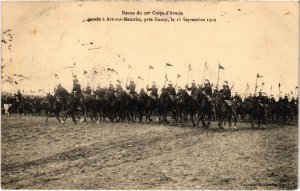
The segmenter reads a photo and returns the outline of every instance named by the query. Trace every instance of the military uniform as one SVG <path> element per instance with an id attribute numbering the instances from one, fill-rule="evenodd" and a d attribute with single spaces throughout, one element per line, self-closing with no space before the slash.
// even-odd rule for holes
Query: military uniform
<path id="1" fill-rule="evenodd" d="M 122 95 L 121 94 L 121 93 L 123 90 L 120 84 L 117 84 L 115 91 L 116 92 L 116 96 Z"/>
<path id="2" fill-rule="evenodd" d="M 88 85 L 86 88 L 85 92 L 83 93 L 90 95 L 92 94 L 92 90 L 90 86 Z"/>
<path id="3" fill-rule="evenodd" d="M 212 88 L 208 85 L 209 86 L 204 86 L 202 89 L 202 90 L 205 94 L 206 96 L 210 96 L 211 98 L 212 94 Z"/>
<path id="4" fill-rule="evenodd" d="M 172 85 L 168 87 L 167 86 L 166 90 L 169 95 L 175 96 L 176 95 L 176 91 L 174 87 Z"/>
<path id="5" fill-rule="evenodd" d="M 147 91 L 151 91 L 150 94 L 153 98 L 157 98 L 158 96 L 158 90 L 156 86 L 153 86 L 150 88 L 147 87 Z"/>
<path id="6" fill-rule="evenodd" d="M 135 90 L 136 86 L 135 84 L 131 83 L 128 87 L 126 84 L 126 89 L 129 90 L 129 94 L 136 94 Z"/>
<path id="7" fill-rule="evenodd" d="M 197 91 L 197 88 L 195 84 L 193 83 L 191 87 L 188 87 L 186 84 L 186 88 L 188 91 L 192 91 L 191 92 L 192 97 Z"/>
<path id="8" fill-rule="evenodd" d="M 115 89 L 112 84 L 110 84 L 107 90 L 110 94 L 114 94 L 115 93 Z"/>
<path id="9" fill-rule="evenodd" d="M 236 94 L 233 98 L 233 100 L 236 102 L 240 102 L 238 103 L 242 102 L 242 98 L 238 95 Z"/>
<path id="10" fill-rule="evenodd" d="M 269 102 L 271 103 L 269 104 L 275 104 L 276 102 L 275 98 L 273 96 L 271 97 Z"/>
<path id="11" fill-rule="evenodd" d="M 283 100 L 282 101 L 283 104 L 287 106 L 289 103 L 288 96 L 285 96 Z"/>
<path id="12" fill-rule="evenodd" d="M 22 99 L 22 95 L 20 91 L 21 90 L 18 90 L 15 96 L 16 96 L 16 97 L 21 103 Z"/>
<path id="13" fill-rule="evenodd" d="M 81 85 L 79 83 L 75 82 L 73 84 L 73 92 L 78 95 L 82 94 Z"/>
<path id="14" fill-rule="evenodd" d="M 231 100 L 231 91 L 228 87 L 223 89 L 222 90 L 221 88 L 220 93 L 222 93 L 224 101 L 225 100 Z"/>
<path id="15" fill-rule="evenodd" d="M 55 92 L 54 97 L 59 104 L 60 102 L 61 106 L 61 111 L 64 111 L 65 110 L 66 98 L 67 94 L 66 96 L 67 90 L 64 88 L 59 84 L 56 91 Z"/>

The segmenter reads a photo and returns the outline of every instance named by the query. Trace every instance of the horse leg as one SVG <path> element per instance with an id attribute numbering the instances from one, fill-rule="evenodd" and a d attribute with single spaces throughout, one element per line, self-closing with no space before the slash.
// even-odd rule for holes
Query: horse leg
<path id="1" fill-rule="evenodd" d="M 59 112 L 56 112 L 56 117 L 59 123 L 61 122 L 59 118 Z"/>
<path id="2" fill-rule="evenodd" d="M 200 117 L 202 122 L 203 127 L 206 128 L 207 126 L 205 122 L 204 116 L 205 118 L 204 113 L 205 112 L 203 112 Z"/>
<path id="3" fill-rule="evenodd" d="M 232 117 L 231 112 L 227 117 L 229 125 L 229 128 L 233 127 L 232 126 L 231 119 Z"/>
<path id="4" fill-rule="evenodd" d="M 218 127 L 223 130 L 225 129 L 222 127 L 223 120 L 223 116 L 221 115 L 219 116 Z"/>
<path id="5" fill-rule="evenodd" d="M 48 120 L 48 119 L 50 116 L 48 113 L 45 121 L 46 124 Z"/>
<path id="6" fill-rule="evenodd" d="M 76 119 L 74 113 L 71 114 L 72 120 L 76 126 L 76 123 L 77 125 Z"/>
<path id="7" fill-rule="evenodd" d="M 190 115 L 191 115 L 191 119 L 193 127 L 194 128 L 195 127 L 194 118 L 194 113 L 191 112 Z"/>
<path id="8" fill-rule="evenodd" d="M 211 113 L 208 114 L 208 118 L 207 127 L 211 126 L 210 125 L 210 124 L 212 117 Z"/>

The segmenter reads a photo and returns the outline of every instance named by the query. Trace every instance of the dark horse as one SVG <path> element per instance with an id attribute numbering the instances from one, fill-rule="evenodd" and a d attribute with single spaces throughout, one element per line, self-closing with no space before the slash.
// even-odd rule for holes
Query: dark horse
<path id="1" fill-rule="evenodd" d="M 134 122 L 134 115 L 136 108 L 137 104 L 137 100 L 136 95 L 129 95 L 123 90 L 121 90 L 118 94 L 118 99 L 119 107 L 118 111 L 119 115 L 119 120 L 120 118 L 123 122 L 124 121 L 126 117 L 132 121 L 130 122 Z"/>
<path id="2" fill-rule="evenodd" d="M 59 118 L 59 114 L 61 110 L 61 104 L 57 102 L 56 101 L 54 97 L 55 96 L 50 95 L 50 93 L 48 93 L 45 100 L 45 113 L 47 117 L 45 122 L 47 122 L 49 117 L 54 113 L 55 114 L 58 121 L 61 122 Z"/>
<path id="3" fill-rule="evenodd" d="M 254 119 L 257 119 L 258 127 L 259 128 L 261 121 L 263 125 L 263 129 L 264 128 L 267 121 L 267 111 L 265 105 L 261 103 L 255 102 L 257 101 L 252 101 L 252 102 L 249 115 L 249 120 L 251 124 L 252 128 L 254 127 L 253 122 Z"/>
<path id="4" fill-rule="evenodd" d="M 195 127 L 194 116 L 197 111 L 197 104 L 196 100 L 193 99 L 191 95 L 190 97 L 186 91 L 187 90 L 182 90 L 178 92 L 177 97 L 178 95 L 177 106 L 177 113 L 176 121 L 177 123 L 179 117 L 179 122 L 181 126 L 182 124 L 182 120 L 185 116 L 189 114 L 192 122 L 193 127 Z"/>
<path id="5" fill-rule="evenodd" d="M 228 102 L 223 99 L 223 94 L 217 91 L 215 99 L 216 110 L 218 117 L 218 125 L 220 129 L 224 129 L 222 126 L 223 121 L 225 126 L 226 120 L 228 120 L 229 126 L 230 127 L 232 126 L 231 122 L 232 116 L 234 119 L 234 129 L 236 129 L 237 118 L 233 105 L 233 103 Z"/>
<path id="6" fill-rule="evenodd" d="M 69 94 L 66 90 L 62 90 L 60 94 L 56 96 L 56 102 L 62 105 L 62 113 L 63 115 L 61 123 L 64 123 L 67 118 L 68 115 L 70 115 L 72 119 L 72 120 L 76 125 L 77 123 L 75 117 L 75 115 L 77 111 L 77 109 L 79 102 L 80 96 L 75 93 L 73 93 Z"/>
<path id="7" fill-rule="evenodd" d="M 144 113 L 146 118 L 146 123 L 151 121 L 150 117 L 151 117 L 152 112 L 154 112 L 156 108 L 157 104 L 156 98 L 152 97 L 153 96 L 148 96 L 146 92 L 142 91 L 140 91 L 140 92 L 137 99 L 137 109 L 139 120 L 141 123 Z"/>
<path id="8" fill-rule="evenodd" d="M 212 119 L 212 115 L 216 114 L 215 113 L 215 108 L 212 101 L 212 98 L 206 95 L 205 94 L 200 87 L 196 92 L 196 94 L 195 95 L 198 107 L 198 114 L 199 116 L 197 124 L 198 125 L 200 121 L 201 120 L 203 127 L 207 127 L 208 128 Z M 205 117 L 207 117 L 207 124 L 205 121 Z"/>
<path id="9" fill-rule="evenodd" d="M 159 122 L 162 123 L 168 123 L 167 119 L 167 115 L 170 111 L 172 115 L 172 118 L 174 118 L 176 114 L 176 110 L 175 97 L 171 95 L 170 96 L 165 88 L 161 90 L 163 91 L 162 92 L 159 98 L 159 103 L 158 107 L 159 113 Z"/>

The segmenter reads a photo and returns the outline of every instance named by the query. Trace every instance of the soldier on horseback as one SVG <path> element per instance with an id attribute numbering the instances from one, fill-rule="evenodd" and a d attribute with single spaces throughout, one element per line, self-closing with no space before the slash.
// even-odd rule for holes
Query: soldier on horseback
<path id="1" fill-rule="evenodd" d="M 23 98 L 20 90 L 18 88 L 16 95 L 15 93 L 16 101 L 17 102 L 22 102 Z"/>
<path id="2" fill-rule="evenodd" d="M 157 99 L 158 97 L 158 90 L 156 86 L 156 84 L 154 81 L 152 84 L 152 87 L 150 88 L 149 89 L 147 84 L 147 91 L 151 91 L 150 94 L 150 95 L 153 99 Z"/>
<path id="3" fill-rule="evenodd" d="M 276 101 L 273 95 L 271 95 L 269 103 L 272 105 L 274 104 L 275 106 Z"/>
<path id="4" fill-rule="evenodd" d="M 223 89 L 220 90 L 220 92 L 222 95 L 225 102 L 230 106 L 232 105 L 231 96 L 231 90 L 228 85 L 228 82 L 226 81 L 224 81 L 223 85 Z"/>
<path id="5" fill-rule="evenodd" d="M 166 90 L 172 101 L 174 101 L 176 95 L 176 91 L 171 82 L 170 80 L 168 84 L 169 85 L 166 89 Z"/>
<path id="6" fill-rule="evenodd" d="M 204 82 L 204 87 L 202 88 L 202 92 L 205 96 L 206 98 L 210 103 L 212 101 L 211 96 L 212 98 L 212 89 L 210 83 L 208 79 L 207 78 Z"/>
<path id="7" fill-rule="evenodd" d="M 263 95 L 263 92 L 261 91 L 259 91 L 259 94 L 256 98 L 256 102 L 261 105 L 265 107 L 267 107 L 267 103 L 269 102 L 267 97 Z"/>
<path id="8" fill-rule="evenodd" d="M 116 90 L 117 98 L 123 90 L 121 85 L 119 81 L 117 81 Z"/>
<path id="9" fill-rule="evenodd" d="M 92 90 L 90 85 L 88 82 L 87 85 L 85 92 L 84 90 L 84 94 L 91 95 L 92 94 Z"/>
<path id="10" fill-rule="evenodd" d="M 181 96 L 183 91 L 181 87 L 179 85 L 178 87 L 178 91 L 176 95 L 178 96 L 176 97 L 180 97 Z"/>
<path id="11" fill-rule="evenodd" d="M 185 86 L 188 91 L 191 91 L 191 96 L 193 97 L 195 94 L 197 90 L 197 87 L 194 80 L 193 80 L 191 84 L 191 88 L 190 86 L 189 88 L 187 83 L 186 86 Z"/>
<path id="12" fill-rule="evenodd" d="M 242 99 L 240 95 L 236 92 L 235 91 L 235 96 L 233 98 L 234 102 L 239 103 L 243 102 L 242 101 Z"/>
<path id="13" fill-rule="evenodd" d="M 289 99 L 287 94 L 286 93 L 283 99 L 282 103 L 287 106 L 289 103 Z"/>
<path id="14" fill-rule="evenodd" d="M 73 91 L 75 98 L 76 99 L 80 98 L 82 94 L 81 85 L 80 85 L 78 80 L 76 76 L 75 76 L 73 80 Z"/>
<path id="15" fill-rule="evenodd" d="M 107 90 L 108 92 L 112 94 L 115 93 L 115 89 L 111 81 L 110 80 L 109 86 Z"/>
<path id="16" fill-rule="evenodd" d="M 65 107 L 66 99 L 66 94 L 67 90 L 66 89 L 62 87 L 61 83 L 59 83 L 55 92 L 54 97 L 59 104 L 61 104 L 61 111 L 64 111 Z"/>
<path id="17" fill-rule="evenodd" d="M 126 89 L 129 90 L 129 94 L 131 99 L 134 99 L 135 98 L 137 93 L 136 92 L 135 90 L 136 86 L 137 85 L 135 85 L 133 80 L 131 80 L 129 85 L 128 87 L 126 82 Z"/>

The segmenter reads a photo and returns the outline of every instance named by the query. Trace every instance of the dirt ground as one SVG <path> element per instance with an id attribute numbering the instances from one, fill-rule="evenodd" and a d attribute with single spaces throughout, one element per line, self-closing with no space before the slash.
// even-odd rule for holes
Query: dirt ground
<path id="1" fill-rule="evenodd" d="M 98 124 L 91 122 L 84 124 L 73 125 L 70 118 L 66 124 L 60 124 L 53 118 L 46 124 L 44 123 L 45 117 L 34 117 L 2 116 L 1 135 L 1 189 L 293 189 L 297 188 L 297 151 L 298 129 L 296 124 L 284 125 L 269 124 L 265 130 L 251 129 L 249 124 L 238 123 L 238 130 L 224 131 L 219 131 L 214 122 L 210 129 L 171 126 L 154 124 L 106 123 Z"/>

